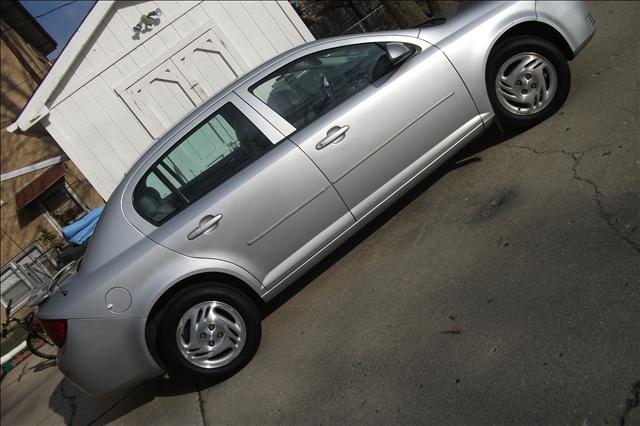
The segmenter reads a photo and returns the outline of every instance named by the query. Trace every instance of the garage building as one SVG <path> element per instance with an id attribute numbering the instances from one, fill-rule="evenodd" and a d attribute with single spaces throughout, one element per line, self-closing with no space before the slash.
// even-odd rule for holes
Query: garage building
<path id="1" fill-rule="evenodd" d="M 239 76 L 280 53 L 314 38 L 288 2 L 256 1 L 229 2 L 221 1 L 146 1 L 140 2 L 118 1 L 99 1 L 92 9 L 10 130 L 25 131 L 39 121 L 106 201 L 133 162 L 166 130 L 188 112 Z"/>

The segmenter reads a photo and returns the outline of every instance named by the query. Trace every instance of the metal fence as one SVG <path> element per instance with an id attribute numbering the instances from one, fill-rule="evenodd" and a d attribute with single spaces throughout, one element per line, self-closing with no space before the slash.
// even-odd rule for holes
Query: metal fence
<path id="1" fill-rule="evenodd" d="M 289 0 L 296 11 L 316 39 L 322 38 L 357 33 L 389 30 L 403 28 L 412 28 L 421 24 L 435 16 L 448 18 L 453 16 L 464 1 L 452 0 L 327 0 L 320 1 L 306 0 Z"/>
<path id="2" fill-rule="evenodd" d="M 375 31 L 379 29 L 371 29 L 372 25 L 366 22 L 371 21 L 381 15 L 385 12 L 382 5 L 380 5 L 363 17 L 359 19 L 352 25 L 343 31 L 341 34 L 342 35 Z"/>
<path id="3" fill-rule="evenodd" d="M 17 309 L 26 302 L 33 291 L 50 283 L 57 270 L 57 251 L 53 248 L 45 251 L 36 241 L 0 268 L 0 292 L 2 305 L 6 307 L 9 301 L 12 300 L 12 305 Z"/>

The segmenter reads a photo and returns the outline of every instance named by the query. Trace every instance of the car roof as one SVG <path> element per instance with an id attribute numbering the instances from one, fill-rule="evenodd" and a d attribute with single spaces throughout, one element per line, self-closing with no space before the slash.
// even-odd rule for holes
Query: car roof
<path id="1" fill-rule="evenodd" d="M 377 32 L 360 33 L 321 39 L 306 43 L 295 47 L 276 56 L 244 74 L 240 76 L 236 79 L 189 112 L 164 133 L 136 160 L 127 173 L 129 176 L 131 171 L 136 170 L 158 149 L 168 140 L 197 117 L 205 110 L 222 98 L 232 92 L 252 78 L 266 69 L 282 61 L 286 58 L 299 52 L 325 44 L 374 36 L 403 36 L 418 37 L 420 29 L 402 29 L 398 30 Z"/>
<path id="2" fill-rule="evenodd" d="M 221 97 L 234 90 L 252 78 L 257 74 L 288 57 L 297 53 L 320 45 L 347 40 L 351 40 L 364 37 L 369 37 L 379 35 L 384 35 L 407 36 L 418 37 L 420 29 L 407 29 L 405 30 L 398 30 L 377 32 L 361 33 L 325 38 L 302 44 L 284 52 L 272 58 L 241 76 L 222 89 L 198 107 L 194 109 L 194 111 L 204 107 L 211 99 Z"/>

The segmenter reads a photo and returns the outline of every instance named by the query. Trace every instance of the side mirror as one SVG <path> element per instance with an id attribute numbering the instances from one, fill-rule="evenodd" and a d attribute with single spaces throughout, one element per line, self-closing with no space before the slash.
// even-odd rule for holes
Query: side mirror
<path id="1" fill-rule="evenodd" d="M 405 44 L 397 42 L 386 43 L 385 47 L 388 57 L 392 64 L 397 64 L 403 61 L 408 58 L 413 54 L 414 50 Z"/>

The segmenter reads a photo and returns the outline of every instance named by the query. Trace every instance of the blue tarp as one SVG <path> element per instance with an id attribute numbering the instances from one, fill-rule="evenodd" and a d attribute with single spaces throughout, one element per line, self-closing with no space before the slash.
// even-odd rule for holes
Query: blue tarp
<path id="1" fill-rule="evenodd" d="M 82 244 L 91 237 L 104 208 L 100 207 L 92 210 L 81 219 L 66 226 L 62 230 L 63 235 L 66 240 L 72 244 L 76 245 L 80 245 Z"/>

